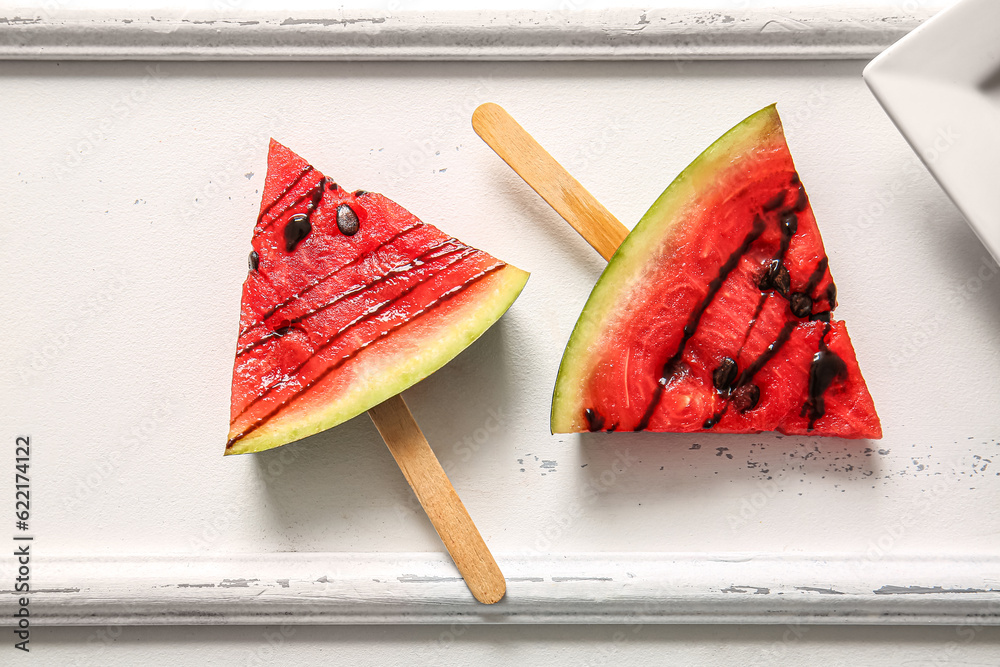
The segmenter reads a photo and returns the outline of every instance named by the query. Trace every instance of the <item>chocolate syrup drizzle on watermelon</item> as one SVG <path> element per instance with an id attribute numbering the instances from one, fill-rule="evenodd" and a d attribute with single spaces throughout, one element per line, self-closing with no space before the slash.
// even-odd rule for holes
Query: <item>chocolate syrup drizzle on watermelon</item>
<path id="1" fill-rule="evenodd" d="M 360 254 L 350 261 L 338 267 L 332 271 L 314 280 L 301 290 L 274 306 L 259 317 L 259 322 L 263 323 L 281 309 L 300 299 L 327 280 L 344 270 L 356 265 L 364 259 L 384 248 L 410 232 L 422 226 L 424 223 L 417 222 L 393 234 L 366 253 Z M 239 337 L 246 335 L 254 326 L 250 325 L 240 331 Z M 256 263 L 252 256 L 251 263 Z M 252 255 L 256 255 L 255 251 Z"/>
<path id="2" fill-rule="evenodd" d="M 792 185 L 797 185 L 797 196 L 793 206 L 780 212 L 778 218 L 782 235 L 778 254 L 772 259 L 759 284 L 762 293 L 744 338 L 745 344 L 758 318 L 766 298 L 766 289 L 773 288 L 781 295 L 787 297 L 792 314 L 799 318 L 808 318 L 812 321 L 825 319 L 826 325 L 819 344 L 825 352 L 823 358 L 824 367 L 838 364 L 846 368 L 840 358 L 826 348 L 825 337 L 830 332 L 829 313 L 835 306 L 836 287 L 832 281 L 826 292 L 829 310 L 812 315 L 813 301 L 811 295 L 828 270 L 828 259 L 825 255 L 817 264 L 802 291 L 789 295 L 787 286 L 778 279 L 780 269 L 785 269 L 784 260 L 792 237 L 797 232 L 798 224 L 796 213 L 804 210 L 808 204 L 808 199 L 796 173 L 792 180 Z M 757 390 L 755 395 L 759 400 L 759 387 L 749 384 L 753 378 L 781 349 L 788 341 L 798 322 L 791 320 L 784 324 L 778 336 L 754 362 L 740 374 L 738 381 L 730 387 L 718 390 L 724 397 L 723 407 L 704 423 L 703 428 L 709 429 L 715 426 L 726 412 L 730 403 L 743 388 L 750 386 Z M 829 373 L 824 373 L 817 383 L 810 382 L 810 396 L 803 408 L 803 416 L 808 406 L 822 405 L 822 395 L 837 376 L 829 377 Z M 762 207 L 765 211 L 778 200 L 777 196 Z M 740 412 L 756 408 L 756 400 Z M 810 372 L 812 377 L 816 363 L 815 359 Z M 814 419 L 810 421 L 809 430 L 813 429 Z M 812 393 L 814 388 L 819 392 L 818 397 Z M 778 204 L 769 210 L 774 210 L 782 205 Z M 781 204 L 786 198 L 782 194 Z"/>
<path id="3" fill-rule="evenodd" d="M 275 213 L 271 219 L 264 223 L 262 229 L 265 229 L 278 220 L 287 212 L 308 199 L 312 201 L 307 205 L 306 221 L 311 223 L 311 217 L 314 211 L 320 206 L 326 187 L 334 191 L 338 189 L 337 184 L 328 177 L 323 176 L 304 193 Z M 264 208 L 258 218 L 258 224 L 262 223 L 264 219 L 278 203 L 282 201 L 302 180 L 308 174 L 314 171 L 314 167 L 307 165 L 291 184 L 282 191 L 274 201 Z"/>
<path id="4" fill-rule="evenodd" d="M 808 400 L 803 406 L 800 416 L 809 416 L 808 430 L 813 430 L 816 420 L 824 416 L 825 412 L 825 403 L 824 394 L 835 380 L 844 378 L 847 372 L 847 366 L 841 357 L 829 349 L 825 340 L 831 329 L 830 323 L 826 322 L 819 344 L 819 349 L 813 358 L 810 367 L 808 390 Z"/>
<path id="5" fill-rule="evenodd" d="M 276 416 L 282 409 L 371 345 L 394 332 L 417 317 L 431 311 L 485 277 L 505 267 L 506 263 L 498 261 L 467 279 L 462 283 L 443 293 L 414 313 L 405 321 L 394 324 L 371 340 L 362 344 L 344 355 L 291 395 L 283 400 L 269 412 L 227 442 L 226 449 L 231 448 L 235 443 L 261 427 Z M 295 375 L 311 360 L 318 354 L 328 348 L 354 326 L 364 320 L 376 317 L 419 286 L 439 274 L 435 273 L 425 277 L 396 296 L 376 306 L 343 327 L 295 368 L 289 375 Z M 264 392 L 243 408 L 241 415 L 272 391 L 280 382 L 276 382 L 268 387 Z"/>
<path id="6" fill-rule="evenodd" d="M 439 271 L 444 271 L 476 252 L 475 249 L 463 245 L 454 238 L 449 238 L 431 245 L 424 252 L 411 262 L 394 267 L 384 274 L 366 282 L 339 293 L 329 301 L 289 320 L 285 321 L 283 328 L 291 327 L 349 297 L 365 292 L 378 285 L 390 279 L 406 273 L 429 262 L 451 255 L 458 255 L 455 259 L 445 264 Z M 237 358 L 261 345 L 267 341 L 283 334 L 278 334 L 277 330 L 263 336 L 258 340 L 243 347 L 236 354 Z M 447 244 L 457 245 L 457 247 L 440 249 Z"/>
<path id="7" fill-rule="evenodd" d="M 825 340 L 830 330 L 830 311 L 836 306 L 836 285 L 831 281 L 824 295 L 828 304 L 828 310 L 813 314 L 813 292 L 828 270 L 828 258 L 824 256 L 817 264 L 802 291 L 790 294 L 790 277 L 784 262 L 791 240 L 798 228 L 797 214 L 808 207 L 808 198 L 796 172 L 792 174 L 791 184 L 795 189 L 795 201 L 790 207 L 782 208 L 788 198 L 788 190 L 782 190 L 762 205 L 762 213 L 769 213 L 780 210 L 777 216 L 781 237 L 778 252 L 766 265 L 758 284 L 761 294 L 737 355 L 744 347 L 770 293 L 776 293 L 789 300 L 789 308 L 798 319 L 786 322 L 775 339 L 749 366 L 737 375 L 736 362 L 727 356 L 713 372 L 713 384 L 724 399 L 723 407 L 704 423 L 703 428 L 710 429 L 719 422 L 731 403 L 741 412 L 754 409 L 760 398 L 760 387 L 751 383 L 755 375 L 783 348 L 802 319 L 826 322 L 819 349 L 810 366 L 809 396 L 801 411 L 810 415 L 809 430 L 825 411 L 823 395 L 834 381 L 842 376 L 846 369 L 843 360 L 828 348 Z M 670 380 L 683 366 L 682 356 L 687 343 L 696 332 L 702 316 L 728 276 L 766 228 L 763 218 L 759 215 L 754 218 L 754 225 L 740 246 L 720 268 L 717 277 L 710 283 L 707 295 L 691 314 L 677 351 L 665 364 L 649 405 L 634 430 L 646 430 Z M 592 408 L 587 408 L 584 413 L 590 431 L 603 429 L 605 418 Z"/>
<path id="8" fill-rule="evenodd" d="M 457 256 L 438 270 L 427 274 L 395 296 L 369 309 L 340 329 L 285 377 L 294 376 L 318 354 L 329 348 L 333 343 L 358 324 L 376 317 L 423 284 L 471 256 L 482 252 L 463 244 L 452 236 L 425 247 L 423 253 L 409 263 L 395 267 L 369 283 L 351 289 L 326 303 L 283 323 L 282 327 L 270 332 L 237 352 L 237 357 L 272 338 L 285 336 L 293 330 L 301 330 L 295 324 L 353 294 L 369 289 L 374 285 L 411 270 L 427 262 L 451 255 Z M 227 442 L 226 449 L 232 448 L 233 444 L 267 423 L 287 405 L 372 344 L 387 336 L 419 316 L 431 311 L 478 281 L 506 266 L 504 262 L 498 261 L 438 296 L 410 315 L 408 319 L 395 324 L 343 356 L 249 427 Z M 322 277 L 313 281 L 302 290 L 272 308 L 260 318 L 260 323 L 337 273 L 367 257 L 423 224 L 418 222 L 395 233 L 366 254 L 359 256 Z M 338 187 L 330 178 L 322 177 L 310 190 L 280 211 L 265 226 L 269 225 L 307 198 L 313 198 L 307 208 L 306 223 L 321 205 L 325 184 L 335 191 Z M 309 165 L 259 214 L 258 223 L 315 168 Z M 232 422 L 285 382 L 278 380 L 269 385 L 264 391 L 246 405 Z M 350 235 L 357 231 L 356 227 L 348 234 L 341 228 L 341 232 Z M 359 190 L 354 196 L 368 194 Z M 450 244 L 458 247 L 441 249 Z M 352 216 L 357 219 L 356 213 L 351 209 Z M 288 252 L 295 250 L 293 246 L 288 248 Z"/>
<path id="9" fill-rule="evenodd" d="M 720 268 L 717 276 L 709 284 L 708 292 L 699 305 L 695 308 L 683 330 L 683 335 L 676 353 L 665 363 L 651 401 L 643 416 L 634 430 L 641 431 L 647 428 L 650 420 L 661 399 L 665 387 L 680 368 L 683 353 L 687 343 L 696 332 L 703 314 L 714 298 L 728 276 L 736 267 L 751 245 L 765 232 L 765 222 L 760 216 L 756 216 L 752 228 L 740 245 L 727 259 Z"/>
<path id="10" fill-rule="evenodd" d="M 258 218 L 258 223 L 262 222 L 265 216 L 300 183 L 305 176 L 314 170 L 313 165 L 307 165 L 291 183 L 267 206 L 262 210 Z M 292 204 L 292 206 L 287 207 L 278 213 L 276 217 L 278 217 L 296 204 Z M 302 199 L 300 198 L 296 203 Z"/>

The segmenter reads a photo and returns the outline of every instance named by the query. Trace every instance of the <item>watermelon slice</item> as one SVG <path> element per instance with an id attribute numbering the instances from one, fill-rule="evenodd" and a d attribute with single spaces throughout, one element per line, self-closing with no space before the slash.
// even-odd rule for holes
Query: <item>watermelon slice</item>
<path id="1" fill-rule="evenodd" d="M 523 288 L 528 274 L 441 232 L 382 195 L 359 190 L 350 193 L 287 148 L 272 139 L 259 217 L 254 231 L 248 276 L 244 284 L 239 336 L 233 374 L 230 431 L 225 454 L 259 451 L 291 442 L 342 423 L 406 389 L 444 365 L 477 338 L 507 310 Z"/>
<path id="2" fill-rule="evenodd" d="M 640 430 L 680 432 L 753 433 L 774 429 L 785 434 L 881 438 L 881 426 L 844 323 L 831 318 L 838 297 L 813 211 L 789 153 L 777 111 L 773 105 L 745 119 L 700 155 L 661 195 L 617 250 L 594 288 L 566 347 L 555 387 L 551 416 L 552 432 Z"/>

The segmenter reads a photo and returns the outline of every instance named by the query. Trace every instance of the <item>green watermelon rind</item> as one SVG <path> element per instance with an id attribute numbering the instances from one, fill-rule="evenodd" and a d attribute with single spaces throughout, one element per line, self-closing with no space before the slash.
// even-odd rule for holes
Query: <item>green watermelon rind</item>
<path id="1" fill-rule="evenodd" d="M 527 272 L 507 264 L 477 287 L 475 300 L 460 309 L 459 318 L 445 327 L 437 327 L 439 331 L 431 340 L 421 341 L 419 354 L 407 354 L 404 362 L 375 370 L 363 384 L 346 396 L 309 412 L 306 417 L 298 419 L 290 417 L 278 418 L 236 442 L 226 451 L 227 455 L 257 452 L 285 445 L 336 426 L 362 413 L 411 387 L 441 368 L 474 342 L 508 310 L 520 294 L 529 276 Z M 404 327 L 391 338 L 397 339 L 407 336 L 408 327 Z"/>
<path id="2" fill-rule="evenodd" d="M 772 104 L 746 118 L 719 138 L 686 167 L 662 193 L 642 217 L 614 254 L 593 289 L 570 336 L 561 361 L 553 393 L 550 423 L 551 433 L 571 433 L 588 430 L 582 414 L 586 375 L 591 369 L 589 362 L 600 350 L 592 350 L 596 345 L 604 323 L 613 312 L 621 296 L 623 287 L 641 280 L 646 262 L 654 261 L 671 261 L 671 257 L 649 252 L 650 247 L 670 248 L 672 238 L 683 229 L 684 217 L 675 215 L 711 186 L 717 175 L 732 164 L 734 156 L 749 155 L 776 132 L 784 143 L 783 132 L 776 106 Z"/>

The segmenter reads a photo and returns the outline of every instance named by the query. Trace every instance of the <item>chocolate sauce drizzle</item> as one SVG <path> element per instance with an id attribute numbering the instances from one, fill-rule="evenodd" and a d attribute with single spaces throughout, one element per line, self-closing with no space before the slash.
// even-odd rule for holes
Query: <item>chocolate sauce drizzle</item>
<path id="1" fill-rule="evenodd" d="M 265 216 L 300 182 L 304 176 L 315 169 L 310 165 L 267 207 L 262 212 L 258 218 L 258 224 L 264 223 L 261 229 L 265 229 L 278 220 L 287 212 L 308 199 L 310 202 L 307 206 L 307 220 L 311 220 L 312 213 L 318 207 L 324 195 L 325 187 L 329 184 L 331 190 L 337 190 L 337 185 L 327 177 L 322 177 L 305 192 L 292 202 L 275 213 L 268 222 L 263 222 Z"/>
<path id="2" fill-rule="evenodd" d="M 688 341 L 696 332 L 702 316 L 731 272 L 735 269 L 742 257 L 746 254 L 750 247 L 765 231 L 765 224 L 763 218 L 756 216 L 751 230 L 743 240 L 741 244 L 727 259 L 720 268 L 718 274 L 709 284 L 708 292 L 700 304 L 695 308 L 683 330 L 683 335 L 677 350 L 674 355 L 667 360 L 663 367 L 660 379 L 657 383 L 652 399 L 645 412 L 634 430 L 639 431 L 645 430 L 662 397 L 663 391 L 669 380 L 679 369 L 684 350 Z"/>
<path id="3" fill-rule="evenodd" d="M 438 272 L 446 270 L 477 251 L 473 248 L 462 245 L 452 248 L 441 250 L 441 246 L 458 242 L 453 237 L 434 244 L 427 249 L 415 259 L 409 262 L 395 266 L 384 274 L 364 283 L 356 285 L 339 293 L 329 301 L 285 322 L 286 327 L 298 324 L 310 317 L 329 308 L 343 300 L 366 291 L 390 279 L 409 272 L 422 265 L 449 255 L 458 255 L 440 268 Z M 263 336 L 258 340 L 243 347 L 236 354 L 237 358 L 258 347 L 267 341 L 274 338 L 276 332 L 272 332 Z"/>
<path id="4" fill-rule="evenodd" d="M 752 382 L 755 376 L 785 345 L 800 322 L 805 319 L 826 322 L 819 349 L 810 366 L 809 396 L 802 410 L 810 415 L 809 430 L 825 411 L 823 395 L 834 381 L 847 371 L 843 360 L 828 348 L 825 339 L 830 330 L 830 311 L 836 306 L 836 285 L 831 281 L 824 294 L 829 310 L 813 314 L 813 293 L 827 272 L 828 258 L 824 256 L 818 263 L 801 291 L 792 293 L 790 275 L 784 263 L 792 237 L 798 232 L 798 215 L 808 207 L 808 198 L 797 173 L 792 173 L 791 184 L 795 189 L 795 202 L 786 207 L 789 191 L 784 189 L 760 206 L 763 213 L 777 212 L 776 219 L 781 235 L 778 251 L 767 263 L 758 283 L 761 294 L 736 357 L 742 352 L 759 318 L 769 293 L 776 293 L 788 300 L 790 312 L 798 319 L 785 322 L 774 341 L 740 373 L 732 357 L 724 357 L 713 373 L 713 385 L 724 400 L 721 408 L 702 425 L 707 430 L 716 425 L 731 405 L 740 412 L 754 409 L 760 401 L 760 387 Z M 676 352 L 665 364 L 649 405 L 634 430 L 645 430 L 661 400 L 665 388 L 673 377 L 684 368 L 682 358 L 685 347 L 696 331 L 704 313 L 731 272 L 765 229 L 764 219 L 759 215 L 754 218 L 754 225 L 740 246 L 720 268 L 717 277 L 711 282 L 705 298 L 692 312 Z M 586 408 L 585 415 L 590 430 L 600 430 L 604 425 L 605 418 L 592 408 Z"/>
<path id="5" fill-rule="evenodd" d="M 335 370 L 373 344 L 407 324 L 415 318 L 432 310 L 461 292 L 476 282 L 505 267 L 506 263 L 498 261 L 467 279 L 462 283 L 443 293 L 414 313 L 406 320 L 396 323 L 369 341 L 362 344 L 341 357 L 294 393 L 282 401 L 269 412 L 227 442 L 226 449 L 230 448 L 237 442 L 264 425 L 288 405 L 324 379 Z M 395 297 L 373 308 L 341 329 L 296 368 L 291 375 L 297 373 L 316 355 L 326 349 L 351 328 L 362 320 L 375 317 L 421 284 L 438 274 L 431 274 Z M 268 387 L 264 392 L 242 410 L 240 415 L 263 398 L 279 383 L 277 382 Z"/>
<path id="6" fill-rule="evenodd" d="M 826 340 L 832 325 L 827 321 L 819 343 L 819 348 L 812 360 L 810 367 L 807 402 L 802 406 L 801 417 L 808 414 L 809 420 L 807 430 L 813 430 L 816 420 L 823 417 L 826 411 L 824 395 L 835 380 L 844 378 L 847 373 L 847 366 L 841 357 L 829 349 Z"/>
<path id="7" fill-rule="evenodd" d="M 410 232 L 422 226 L 422 222 L 417 222 L 393 234 L 366 253 L 360 254 L 350 261 L 338 267 L 332 271 L 314 280 L 304 288 L 273 307 L 258 318 L 261 324 L 283 308 L 304 297 L 307 293 L 342 271 L 353 266 L 389 245 Z M 250 325 L 241 330 L 239 334 L 241 338 L 256 326 Z M 253 256 L 250 263 L 254 263 Z"/>
<path id="8" fill-rule="evenodd" d="M 762 208 L 764 212 L 769 212 L 780 208 L 784 203 L 787 194 L 785 190 L 782 190 L 770 200 L 764 204 Z"/>
<path id="9" fill-rule="evenodd" d="M 307 165 L 289 185 L 267 206 L 263 209 L 258 217 L 257 223 L 262 222 L 265 216 L 286 196 L 300 183 L 305 176 L 314 170 L 313 165 Z M 287 208 L 277 214 L 279 217 Z"/>

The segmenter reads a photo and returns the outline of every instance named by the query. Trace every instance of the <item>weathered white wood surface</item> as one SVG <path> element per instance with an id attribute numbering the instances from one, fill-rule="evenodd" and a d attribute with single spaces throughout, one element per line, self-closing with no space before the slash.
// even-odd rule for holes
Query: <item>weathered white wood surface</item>
<path id="1" fill-rule="evenodd" d="M 160 12 L 90 12 L 66 10 L 0 17 L 0 59 L 26 59 L 331 60 L 457 60 L 692 59 L 819 59 L 872 58 L 935 12 L 920 3 L 864 7 L 750 8 L 748 3 L 738 3 L 732 10 L 648 9 L 466 11 L 304 10 L 265 13 L 205 12 L 178 15 Z"/>
<path id="2" fill-rule="evenodd" d="M 231 63 L 156 62 L 0 62 L 0 196 L 0 253 L 8 324 L 0 332 L 7 362 L 0 377 L 0 445 L 10 446 L 18 433 L 32 436 L 33 607 L 38 623 L 295 622 L 436 622 L 452 618 L 568 622 L 628 621 L 639 610 L 652 622 L 996 622 L 996 536 L 1000 527 L 997 468 L 1000 391 L 1000 272 L 863 86 L 860 62 L 694 62 L 694 57 L 667 62 Z M 887 429 L 878 444 L 800 438 L 648 434 L 550 436 L 547 421 L 551 383 L 570 329 L 604 263 L 471 131 L 471 111 L 485 100 L 502 103 L 625 224 L 631 225 L 674 175 L 718 135 L 750 112 L 777 100 L 797 164 L 817 212 L 858 356 Z M 239 292 L 269 137 L 274 135 L 350 186 L 385 192 L 430 222 L 533 273 L 525 292 L 504 319 L 458 359 L 406 394 L 419 421 L 509 579 L 508 606 L 489 619 L 472 603 L 374 428 L 364 417 L 293 446 L 251 457 L 222 457 Z M 0 560 L 0 590 L 10 591 L 18 567 L 6 547 Z M 0 596 L 0 616 L 13 608 L 14 594 Z M 0 524 L 0 543 L 7 543 L 13 525 Z"/>
<path id="3" fill-rule="evenodd" d="M 304 554 L 287 553 L 198 557 L 39 558 L 36 565 L 45 584 L 32 594 L 32 621 L 38 625 L 216 624 L 503 623 L 759 623 L 931 624 L 1000 625 L 1000 590 L 982 582 L 1000 582 L 1000 557 L 962 561 L 926 558 L 848 558 L 828 555 L 584 553 L 529 557 L 497 554 L 509 586 L 506 599 L 487 607 L 474 601 L 453 563 L 443 554 Z M 6 616 L 9 600 L 0 609 Z"/>

